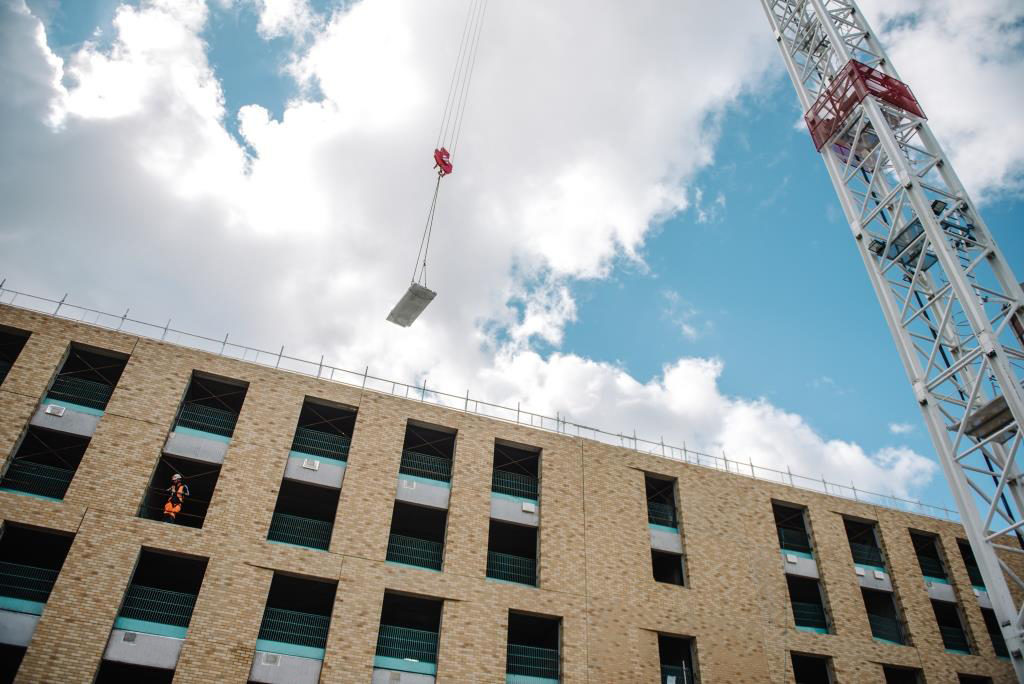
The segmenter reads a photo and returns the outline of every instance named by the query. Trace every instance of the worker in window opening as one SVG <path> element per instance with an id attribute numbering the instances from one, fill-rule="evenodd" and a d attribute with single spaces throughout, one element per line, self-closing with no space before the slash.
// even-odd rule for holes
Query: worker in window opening
<path id="1" fill-rule="evenodd" d="M 171 478 L 171 484 L 167 489 L 169 497 L 163 509 L 165 522 L 175 522 L 176 516 L 181 510 L 184 500 L 189 494 L 188 487 L 182 481 L 182 476 L 176 472 Z"/>

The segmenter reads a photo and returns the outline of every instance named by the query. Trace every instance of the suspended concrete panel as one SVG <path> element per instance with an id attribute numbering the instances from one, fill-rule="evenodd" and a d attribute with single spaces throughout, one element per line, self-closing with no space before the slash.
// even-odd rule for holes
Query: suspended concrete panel
<path id="1" fill-rule="evenodd" d="M 387 320 L 400 326 L 407 327 L 412 324 L 435 297 L 436 293 L 416 283 L 411 283 L 407 291 L 387 316 Z"/>
<path id="2" fill-rule="evenodd" d="M 860 586 L 864 588 L 889 592 L 893 591 L 891 580 L 886 572 L 878 568 L 870 566 L 856 565 L 855 570 Z"/>
<path id="3" fill-rule="evenodd" d="M 375 668 L 372 674 L 371 684 L 434 684 L 435 678 L 433 675 Z"/>
<path id="4" fill-rule="evenodd" d="M 814 579 L 818 579 L 819 575 L 817 565 L 815 560 L 811 554 L 787 550 L 782 550 L 782 558 L 785 573 L 792 575 Z"/>
<path id="5" fill-rule="evenodd" d="M 956 598 L 953 587 L 948 582 L 944 582 L 937 579 L 926 578 L 925 582 L 930 599 L 950 603 L 956 603 Z"/>
<path id="6" fill-rule="evenodd" d="M 446 483 L 419 477 L 400 474 L 396 496 L 396 500 L 433 508 L 448 509 L 450 490 Z"/>
<path id="7" fill-rule="evenodd" d="M 526 526 L 537 527 L 539 523 L 539 504 L 535 501 L 530 501 L 520 498 L 496 493 L 492 493 L 491 498 L 490 515 L 491 519 L 503 521 Z"/>
<path id="8" fill-rule="evenodd" d="M 345 463 L 332 459 L 319 458 L 293 451 L 290 454 L 284 475 L 285 479 L 335 489 L 341 489 L 346 467 Z"/>
<path id="9" fill-rule="evenodd" d="M 104 659 L 117 662 L 167 669 L 175 669 L 184 639 L 117 629 L 113 629 L 104 654 Z"/>
<path id="10" fill-rule="evenodd" d="M 265 684 L 315 684 L 319 681 L 322 664 L 322 660 L 256 650 L 250 673 L 249 681 Z"/>
<path id="11" fill-rule="evenodd" d="M 682 554 L 682 549 L 681 539 L 677 529 L 659 525 L 649 525 L 652 549 L 677 554 Z"/>
<path id="12" fill-rule="evenodd" d="M 184 432 L 180 427 L 171 432 L 163 450 L 165 454 L 218 465 L 222 464 L 228 447 L 228 440 L 223 440 L 217 435 L 210 434 L 206 436 L 196 433 L 200 431 Z"/>
<path id="13" fill-rule="evenodd" d="M 27 647 L 39 620 L 40 615 L 4 610 L 0 610 L 0 643 L 14 646 Z"/>
<path id="14" fill-rule="evenodd" d="M 31 420 L 32 425 L 43 428 L 91 438 L 104 412 L 85 407 L 64 403 L 58 403 L 51 400 L 45 400 L 37 409 Z"/>

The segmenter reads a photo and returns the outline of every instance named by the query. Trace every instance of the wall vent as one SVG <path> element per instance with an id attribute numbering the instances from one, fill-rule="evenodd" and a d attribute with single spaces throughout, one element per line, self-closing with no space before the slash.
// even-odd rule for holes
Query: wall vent
<path id="1" fill-rule="evenodd" d="M 320 461 L 318 460 L 303 459 L 302 467 L 306 469 L 317 471 L 320 465 Z"/>
<path id="2" fill-rule="evenodd" d="M 122 641 L 126 643 L 136 643 L 137 633 L 133 632 L 124 632 L 122 637 Z"/>
<path id="3" fill-rule="evenodd" d="M 278 654 L 268 653 L 263 653 L 261 663 L 266 666 L 280 666 L 280 657 Z"/>

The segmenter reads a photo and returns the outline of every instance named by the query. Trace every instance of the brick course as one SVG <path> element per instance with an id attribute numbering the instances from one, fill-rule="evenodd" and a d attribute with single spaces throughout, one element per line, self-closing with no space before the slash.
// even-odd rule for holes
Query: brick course
<path id="1" fill-rule="evenodd" d="M 923 668 L 928 684 L 955 683 L 957 673 L 991 676 L 996 682 L 1013 682 L 1012 668 L 995 657 L 955 541 L 965 535 L 957 524 L 752 479 L 266 367 L 1 305 L 0 324 L 33 333 L 0 389 L 0 458 L 6 464 L 72 341 L 129 355 L 129 361 L 62 503 L 0 491 L 0 519 L 77 534 L 19 671 L 17 682 L 92 682 L 140 549 L 147 547 L 210 559 L 175 675 L 175 682 L 246 682 L 272 573 L 278 571 L 338 582 L 321 682 L 369 682 L 384 590 L 444 599 L 437 677 L 439 682 L 504 682 L 505 640 L 509 609 L 562 618 L 563 682 L 658 682 L 658 633 L 694 637 L 700 683 L 793 683 L 790 651 L 831 656 L 839 684 L 880 682 L 882 663 Z M 247 395 L 202 530 L 139 519 L 136 513 L 193 370 L 248 383 Z M 329 552 L 322 552 L 268 543 L 266 535 L 301 406 L 307 396 L 352 406 L 358 413 Z M 384 563 L 405 428 L 408 419 L 457 431 L 443 573 Z M 492 457 L 495 438 L 542 449 L 538 589 L 485 580 Z M 795 630 L 770 505 L 775 501 L 806 507 L 835 635 L 812 634 Z M 876 521 L 913 645 L 897 646 L 872 640 L 841 516 Z M 977 655 L 945 653 L 909 537 L 909 528 L 938 534 Z M 644 472 L 676 478 L 687 571 L 687 587 L 655 583 L 652 577 L 644 489 Z"/>

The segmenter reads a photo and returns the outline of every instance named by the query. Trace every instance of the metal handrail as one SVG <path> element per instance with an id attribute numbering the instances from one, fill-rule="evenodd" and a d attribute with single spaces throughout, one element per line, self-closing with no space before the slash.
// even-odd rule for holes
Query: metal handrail
<path id="1" fill-rule="evenodd" d="M 781 549 L 805 552 L 811 552 L 809 537 L 806 531 L 796 529 L 777 527 L 779 541 Z"/>
<path id="2" fill-rule="evenodd" d="M 402 454 L 400 473 L 423 477 L 444 482 L 450 482 L 452 463 L 451 459 L 409 450 L 405 450 Z"/>
<path id="3" fill-rule="evenodd" d="M 443 544 L 439 542 L 397 534 L 391 534 L 388 543 L 386 560 L 438 570 L 442 569 L 443 555 Z"/>
<path id="4" fill-rule="evenodd" d="M 885 567 L 884 561 L 880 549 L 873 545 L 856 542 L 849 542 L 854 562 L 874 566 Z"/>
<path id="5" fill-rule="evenodd" d="M 873 637 L 902 644 L 904 642 L 901 625 L 897 619 L 892 617 L 868 613 L 868 618 L 871 631 Z"/>
<path id="6" fill-rule="evenodd" d="M 197 597 L 193 594 L 133 584 L 129 587 L 118 615 L 122 617 L 183 627 L 188 627 Z"/>
<path id="7" fill-rule="evenodd" d="M 227 437 L 232 436 L 239 415 L 231 411 L 192 402 L 187 402 L 182 405 L 175 423 L 175 427 L 184 427 Z"/>
<path id="8" fill-rule="evenodd" d="M 292 442 L 291 450 L 315 456 L 346 461 L 349 451 L 351 440 L 348 436 L 317 430 L 312 428 L 298 427 L 296 431 Z"/>
<path id="9" fill-rule="evenodd" d="M 306 646 L 314 648 L 325 648 L 330 622 L 330 616 L 295 611 L 267 606 L 264 612 L 258 636 L 259 639 Z"/>
<path id="10" fill-rule="evenodd" d="M 0 483 L 0 489 L 8 489 L 62 500 L 75 474 L 74 470 L 37 463 L 23 459 L 15 459 L 10 464 Z"/>
<path id="11" fill-rule="evenodd" d="M 333 526 L 331 522 L 294 515 L 275 512 L 273 513 L 268 535 L 268 540 L 293 544 L 326 551 L 329 547 Z"/>
<path id="12" fill-rule="evenodd" d="M 536 559 L 492 551 L 488 551 L 486 577 L 529 585 L 536 585 Z"/>
<path id="13" fill-rule="evenodd" d="M 65 401 L 100 410 L 105 409 L 114 389 L 112 385 L 76 377 L 58 375 L 53 384 L 47 393 L 46 398 L 61 401 Z"/>
<path id="14" fill-rule="evenodd" d="M 648 501 L 647 504 L 649 523 L 657 524 L 672 527 L 677 527 L 676 513 L 674 505 L 655 501 Z"/>
<path id="15" fill-rule="evenodd" d="M 918 555 L 918 559 L 922 574 L 926 577 L 942 579 L 949 578 L 940 559 L 931 557 Z"/>
<path id="16" fill-rule="evenodd" d="M 689 668 L 684 665 L 672 665 L 660 663 L 661 677 L 661 684 L 667 684 L 669 677 L 674 677 L 675 684 L 692 684 L 692 677 Z"/>
<path id="17" fill-rule="evenodd" d="M 827 621 L 823 606 L 817 603 L 793 601 L 792 606 L 796 626 L 820 628 L 827 628 Z"/>
<path id="18" fill-rule="evenodd" d="M 539 492 L 539 478 L 529 475 L 495 469 L 492 474 L 492 492 L 495 492 L 537 501 Z"/>
<path id="19" fill-rule="evenodd" d="M 558 679 L 560 674 L 560 659 L 559 650 L 512 643 L 507 643 L 507 651 L 506 672 L 510 674 L 548 679 Z"/>
<path id="20" fill-rule="evenodd" d="M 957 511 L 888 494 L 873 492 L 794 473 L 705 453 L 681 446 L 641 438 L 633 434 L 614 433 L 572 421 L 560 414 L 553 417 L 522 409 L 471 398 L 469 394 L 453 394 L 406 383 L 369 374 L 368 370 L 356 371 L 283 354 L 283 350 L 272 352 L 228 341 L 228 336 L 218 339 L 179 330 L 163 324 L 156 324 L 69 303 L 18 291 L 0 286 L 0 304 L 105 328 L 320 379 L 358 387 L 383 394 L 422 401 L 536 429 L 583 438 L 693 465 L 841 497 L 869 504 L 907 511 L 945 520 L 960 520 Z"/>
<path id="21" fill-rule="evenodd" d="M 51 592 L 58 575 L 58 570 L 2 561 L 0 565 L 0 596 L 13 598 L 42 603 L 46 602 Z"/>
<path id="22" fill-rule="evenodd" d="M 388 657 L 403 660 L 411 660 L 419 662 L 436 663 L 437 659 L 438 634 L 435 632 L 391 625 L 380 624 L 375 655 L 382 657 Z"/>

